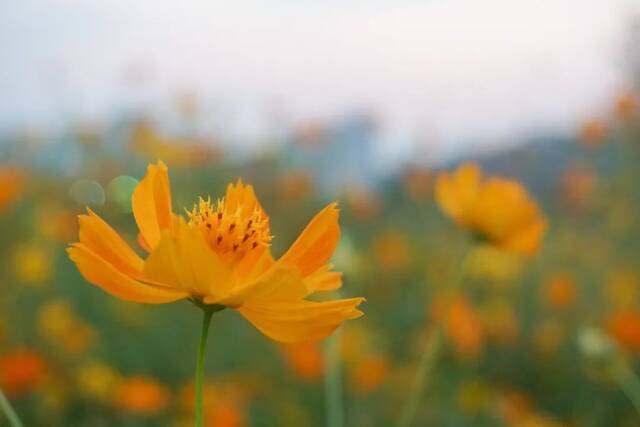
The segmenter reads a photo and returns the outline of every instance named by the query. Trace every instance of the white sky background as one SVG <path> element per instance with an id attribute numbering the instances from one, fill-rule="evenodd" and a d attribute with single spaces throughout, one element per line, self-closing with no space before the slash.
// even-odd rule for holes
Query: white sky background
<path id="1" fill-rule="evenodd" d="M 441 158 L 466 149 L 502 145 L 539 130 L 570 132 L 584 117 L 598 112 L 625 84 L 623 45 L 631 12 L 637 9 L 631 0 L 278 0 L 190 1 L 166 0 L 0 0 L 0 130 L 26 126 L 56 126 L 81 119 L 105 120 L 124 108 L 154 108 L 180 91 L 196 91 L 210 109 L 212 128 L 232 134 L 249 144 L 272 132 L 283 117 L 287 123 L 337 117 L 362 107 L 375 112 L 381 120 L 383 135 L 378 147 L 387 159 L 407 158 L 422 140 L 419 151 L 430 158 Z M 148 82 L 134 90 L 123 76 L 136 65 L 147 73 Z"/>

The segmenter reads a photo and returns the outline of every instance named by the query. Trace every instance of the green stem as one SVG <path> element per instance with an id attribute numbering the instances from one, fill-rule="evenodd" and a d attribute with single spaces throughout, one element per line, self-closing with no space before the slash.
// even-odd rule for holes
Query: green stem
<path id="1" fill-rule="evenodd" d="M 326 427 L 342 427 L 344 424 L 344 417 L 342 387 L 342 375 L 340 363 L 340 352 L 342 333 L 342 329 L 338 328 L 333 335 L 329 338 L 325 352 L 325 389 Z"/>
<path id="2" fill-rule="evenodd" d="M 416 415 L 419 405 L 422 400 L 425 388 L 432 373 L 435 369 L 443 342 L 444 335 L 448 321 L 450 307 L 455 296 L 454 292 L 458 289 L 462 282 L 468 266 L 469 256 L 468 256 L 472 249 L 466 244 L 463 258 L 459 268 L 455 269 L 453 276 L 447 281 L 449 294 L 446 299 L 443 313 L 444 317 L 443 321 L 436 325 L 425 346 L 416 375 L 412 392 L 405 405 L 398 420 L 397 427 L 410 427 Z"/>
<path id="3" fill-rule="evenodd" d="M 204 423 L 203 400 L 203 387 L 204 369 L 206 346 L 209 328 L 214 310 L 203 307 L 203 317 L 200 342 L 197 356 L 195 378 L 195 396 L 196 400 L 195 411 L 195 427 L 203 427 Z"/>
<path id="4" fill-rule="evenodd" d="M 2 391 L 0 389 L 0 407 L 5 414 L 9 422 L 12 427 L 23 427 L 23 425 L 10 403 Z"/>
<path id="5" fill-rule="evenodd" d="M 442 333 L 441 328 L 436 327 L 435 331 L 432 332 L 427 342 L 416 374 L 416 378 L 411 395 L 399 419 L 397 427 L 407 427 L 411 425 L 423 396 L 427 380 L 436 365 L 442 341 Z"/>
<path id="6" fill-rule="evenodd" d="M 616 367 L 614 367 L 614 376 L 621 389 L 631 402 L 639 416 L 640 414 L 640 381 L 638 377 L 627 363 L 620 361 Z"/>

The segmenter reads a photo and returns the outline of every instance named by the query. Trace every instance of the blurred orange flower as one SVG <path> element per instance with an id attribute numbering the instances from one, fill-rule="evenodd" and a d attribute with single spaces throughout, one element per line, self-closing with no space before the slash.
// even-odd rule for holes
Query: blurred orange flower
<path id="1" fill-rule="evenodd" d="M 244 407 L 247 397 L 245 391 L 232 384 L 207 382 L 204 386 L 204 404 L 206 415 L 205 425 L 209 427 L 243 427 L 248 426 L 247 418 L 244 412 Z M 192 383 L 185 386 L 181 391 L 181 401 L 187 410 L 192 411 L 194 408 L 193 404 L 195 391 Z M 193 425 L 193 420 L 188 420 L 184 425 Z"/>
<path id="2" fill-rule="evenodd" d="M 284 345 L 281 348 L 283 354 L 296 375 L 302 379 L 308 381 L 316 381 L 322 378 L 324 370 L 324 360 L 322 348 L 317 341 L 290 344 Z"/>
<path id="3" fill-rule="evenodd" d="M 505 391 L 497 401 L 499 413 L 509 425 L 515 425 L 528 417 L 532 410 L 531 399 L 523 393 L 515 391 Z"/>
<path id="4" fill-rule="evenodd" d="M 530 414 L 524 419 L 513 424 L 513 427 L 563 427 L 564 425 L 550 417 L 544 415 L 536 414 Z"/>
<path id="5" fill-rule="evenodd" d="M 625 310 L 619 310 L 612 313 L 605 322 L 607 332 L 623 347 L 630 351 L 636 353 L 640 352 L 640 312 L 636 309 L 627 309 Z"/>
<path id="6" fill-rule="evenodd" d="M 589 148 L 594 148 L 603 144 L 608 134 L 607 125 L 601 120 L 596 118 L 592 118 L 585 121 L 581 126 L 579 130 L 579 141 Z"/>
<path id="7" fill-rule="evenodd" d="M 167 406 L 169 402 L 169 391 L 154 379 L 149 377 L 139 376 L 135 376 L 125 379 L 118 385 L 114 393 L 113 402 L 116 407 L 122 410 L 133 413 L 143 415 L 153 415 L 162 412 Z"/>
<path id="8" fill-rule="evenodd" d="M 430 171 L 426 168 L 414 167 L 409 167 L 404 175 L 402 183 L 405 193 L 409 199 L 415 202 L 424 201 L 430 197 L 432 188 L 432 179 Z"/>
<path id="9" fill-rule="evenodd" d="M 38 223 L 39 231 L 45 236 L 60 242 L 66 242 L 73 238 L 77 233 L 78 227 L 77 222 L 76 213 L 71 210 L 66 210 L 62 208 L 52 206 L 42 205 L 38 213 Z"/>
<path id="10" fill-rule="evenodd" d="M 276 183 L 280 197 L 284 200 L 296 200 L 303 199 L 310 196 L 314 190 L 314 185 L 313 176 L 309 173 L 305 171 L 294 171 L 281 176 Z"/>
<path id="11" fill-rule="evenodd" d="M 399 231 L 390 229 L 375 237 L 372 243 L 372 247 L 377 264 L 382 270 L 387 271 L 401 270 L 406 267 L 409 263 L 411 255 L 411 251 L 407 238 Z"/>
<path id="12" fill-rule="evenodd" d="M 481 168 L 475 164 L 464 164 L 455 173 L 443 173 L 438 176 L 436 184 L 436 199 L 442 211 L 460 225 L 473 231 L 485 240 L 502 249 L 531 256 L 537 252 L 546 227 L 546 222 L 537 205 L 526 190 L 519 182 L 501 177 L 490 177 L 483 180 Z"/>
<path id="13" fill-rule="evenodd" d="M 371 221 L 377 216 L 378 216 L 381 210 L 381 202 L 378 196 L 374 192 L 363 189 L 351 189 L 345 196 L 345 201 L 348 209 L 356 219 L 363 221 Z"/>
<path id="14" fill-rule="evenodd" d="M 449 341 L 452 345 L 457 357 L 462 360 L 473 360 L 478 358 L 484 350 L 486 333 L 480 313 L 476 310 L 465 295 L 461 294 L 447 297 L 443 295 L 436 297 L 433 304 L 432 312 L 437 321 L 444 322 L 444 332 Z"/>
<path id="15" fill-rule="evenodd" d="M 271 237 L 268 217 L 257 199 L 252 186 L 239 182 L 228 185 L 226 196 L 215 203 L 201 198 L 188 214 L 188 219 L 173 213 L 167 166 L 159 161 L 157 165 L 149 165 L 147 174 L 134 190 L 132 200 L 133 214 L 140 231 L 138 242 L 150 255 L 144 260 L 105 222 L 92 211 L 80 216 L 80 242 L 68 247 L 68 253 L 86 280 L 121 299 L 143 303 L 167 303 L 188 297 L 198 303 L 235 309 L 263 333 L 276 341 L 295 342 L 321 339 L 328 335 L 345 320 L 359 317 L 363 314 L 356 308 L 364 298 L 356 298 L 316 302 L 305 299 L 314 293 L 338 289 L 341 285 L 341 273 L 331 271 L 329 262 L 339 239 L 338 211 L 334 202 L 317 214 L 287 252 L 275 261 L 270 252 Z"/>
<path id="16" fill-rule="evenodd" d="M 460 296 L 454 300 L 450 308 L 449 317 L 447 322 L 446 331 L 447 335 L 452 342 L 454 346 L 457 356 L 463 359 L 475 359 L 479 357 L 484 350 L 485 333 L 481 319 L 475 309 L 465 297 Z"/>
<path id="17" fill-rule="evenodd" d="M 561 183 L 562 193 L 569 206 L 581 209 L 586 207 L 595 189 L 597 182 L 597 175 L 593 167 L 584 163 L 571 163 L 564 172 L 561 179 Z"/>
<path id="18" fill-rule="evenodd" d="M 615 111 L 617 116 L 622 119 L 628 119 L 633 117 L 636 113 L 638 109 L 638 98 L 636 93 L 632 91 L 628 91 L 623 93 L 616 99 L 615 106 Z"/>
<path id="19" fill-rule="evenodd" d="M 21 169 L 14 167 L 0 167 L 0 212 L 1 212 L 10 207 L 21 195 L 25 186 L 26 178 L 25 174 Z"/>
<path id="20" fill-rule="evenodd" d="M 389 365 L 387 358 L 377 354 L 370 354 L 358 361 L 358 363 L 354 364 L 351 371 L 351 381 L 358 392 L 363 393 L 369 393 L 379 388 L 384 382 L 388 375 Z"/>
<path id="21" fill-rule="evenodd" d="M 554 309 L 559 310 L 566 309 L 574 305 L 577 297 L 577 285 L 575 279 L 571 273 L 565 272 L 560 272 L 552 275 L 545 280 L 541 288 L 542 298 L 546 305 Z"/>
<path id="22" fill-rule="evenodd" d="M 209 411 L 205 425 L 208 427 L 243 427 L 248 425 L 246 417 L 237 407 L 224 405 L 216 405 L 216 407 Z"/>
<path id="23" fill-rule="evenodd" d="M 40 355 L 32 350 L 24 349 L 17 349 L 0 356 L 0 388 L 9 395 L 16 397 L 28 392 L 41 383 L 46 374 L 46 366 L 44 361 Z"/>

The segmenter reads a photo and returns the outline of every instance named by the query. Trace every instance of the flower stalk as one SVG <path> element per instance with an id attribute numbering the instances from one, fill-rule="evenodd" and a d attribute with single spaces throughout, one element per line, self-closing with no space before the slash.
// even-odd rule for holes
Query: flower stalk
<path id="1" fill-rule="evenodd" d="M 621 358 L 612 366 L 612 373 L 615 380 L 621 389 L 630 401 L 639 416 L 640 414 L 640 380 L 626 361 Z"/>
<path id="2" fill-rule="evenodd" d="M 410 427 L 414 420 L 421 401 L 424 395 L 425 389 L 434 370 L 437 365 L 447 327 L 450 309 L 454 299 L 456 290 L 460 287 L 466 273 L 469 261 L 469 255 L 472 249 L 469 244 L 465 244 L 465 249 L 462 263 L 455 271 L 452 279 L 448 281 L 449 289 L 449 293 L 445 301 L 442 321 L 434 326 L 434 330 L 430 334 L 422 354 L 411 393 L 401 413 L 396 426 L 399 427 Z"/>
<path id="3" fill-rule="evenodd" d="M 204 423 L 204 413 L 203 406 L 204 398 L 203 391 L 205 358 L 208 333 L 211 322 L 212 315 L 216 312 L 224 308 L 216 305 L 211 306 L 201 305 L 203 312 L 203 316 L 200 341 L 197 354 L 195 377 L 195 427 L 203 427 Z"/>
<path id="4" fill-rule="evenodd" d="M 411 425 L 423 396 L 426 385 L 431 373 L 435 368 L 442 343 L 442 333 L 441 328 L 437 327 L 430 335 L 425 347 L 416 375 L 416 379 L 413 391 L 401 415 L 398 423 L 398 427 L 407 427 Z"/>
<path id="5" fill-rule="evenodd" d="M 8 420 L 11 427 L 23 427 L 23 425 L 10 403 L 0 388 L 0 407 L 5 414 Z"/>

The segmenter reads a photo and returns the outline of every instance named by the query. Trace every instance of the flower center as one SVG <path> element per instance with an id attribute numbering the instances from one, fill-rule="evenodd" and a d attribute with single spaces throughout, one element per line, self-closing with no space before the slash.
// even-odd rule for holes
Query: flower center
<path id="1" fill-rule="evenodd" d="M 260 246 L 269 246 L 271 239 L 268 217 L 258 205 L 250 209 L 238 202 L 232 207 L 225 204 L 224 198 L 218 200 L 214 205 L 209 197 L 207 200 L 200 198 L 191 211 L 187 211 L 190 226 L 198 227 L 211 248 L 228 262 L 232 263 L 242 258 L 250 251 Z"/>

